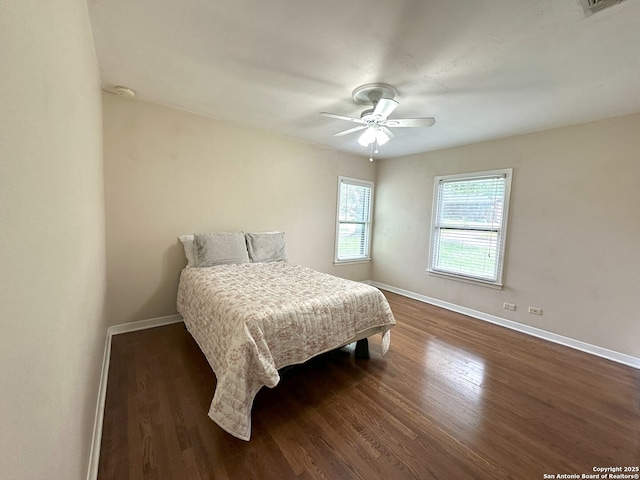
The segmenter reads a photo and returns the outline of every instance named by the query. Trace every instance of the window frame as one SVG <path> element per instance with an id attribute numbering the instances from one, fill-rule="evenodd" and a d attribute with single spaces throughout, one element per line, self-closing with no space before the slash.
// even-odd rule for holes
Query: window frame
<path id="1" fill-rule="evenodd" d="M 345 176 L 338 176 L 336 218 L 335 241 L 334 254 L 334 264 L 338 265 L 367 262 L 371 261 L 371 240 L 374 194 L 374 182 Z M 340 221 L 341 199 L 342 186 L 343 184 L 369 188 L 369 206 L 367 218 L 364 222 Z M 365 255 L 353 258 L 339 258 L 340 232 L 340 225 L 344 223 L 360 224 L 365 225 L 365 230 L 366 250 Z"/>
<path id="2" fill-rule="evenodd" d="M 511 187 L 513 172 L 512 168 L 458 174 L 442 175 L 434 177 L 434 184 L 430 240 L 428 266 L 427 270 L 428 274 L 441 277 L 469 283 L 501 289 L 505 285 L 503 284 L 505 261 L 505 254 L 507 239 Z M 455 181 L 470 181 L 503 176 L 505 177 L 505 184 L 501 225 L 500 229 L 478 229 L 482 231 L 498 231 L 498 244 L 497 250 L 498 256 L 495 281 L 475 276 L 434 268 L 437 242 L 437 234 L 440 228 L 438 224 L 439 196 L 441 183 Z"/>

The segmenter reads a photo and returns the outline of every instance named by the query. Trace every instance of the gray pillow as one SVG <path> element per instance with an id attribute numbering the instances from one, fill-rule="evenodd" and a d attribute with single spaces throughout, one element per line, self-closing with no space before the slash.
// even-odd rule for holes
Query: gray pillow
<path id="1" fill-rule="evenodd" d="M 244 235 L 242 232 L 222 232 L 216 233 L 194 234 L 195 266 L 200 267 L 206 267 L 224 264 L 239 263 L 249 263 L 248 253 Z"/>
<path id="2" fill-rule="evenodd" d="M 248 252 L 252 262 L 263 262 L 286 261 L 287 257 L 285 249 L 285 236 L 284 232 L 267 232 L 263 233 L 245 233 Z"/>

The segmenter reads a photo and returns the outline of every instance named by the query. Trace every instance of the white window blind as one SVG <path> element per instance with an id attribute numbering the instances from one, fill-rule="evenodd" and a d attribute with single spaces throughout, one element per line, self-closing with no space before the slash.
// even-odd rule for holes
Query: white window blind
<path id="1" fill-rule="evenodd" d="M 507 215 L 511 176 L 511 169 L 465 175 L 458 175 L 437 177 L 435 184 L 430 271 L 495 284 L 502 284 L 502 275 Z"/>
<path id="2" fill-rule="evenodd" d="M 364 260 L 368 260 L 370 255 L 371 210 L 372 202 L 373 183 L 366 181 L 343 177 L 339 177 L 337 222 L 336 231 L 336 249 L 335 262 L 342 262 Z"/>

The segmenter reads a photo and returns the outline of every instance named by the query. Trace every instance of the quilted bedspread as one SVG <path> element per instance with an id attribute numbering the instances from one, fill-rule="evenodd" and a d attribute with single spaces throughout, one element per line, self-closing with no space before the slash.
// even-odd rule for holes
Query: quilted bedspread
<path id="1" fill-rule="evenodd" d="M 178 310 L 183 317 L 187 328 L 205 355 L 217 378 L 216 390 L 209 411 L 209 417 L 229 433 L 243 440 L 249 440 L 251 431 L 251 410 L 254 398 L 262 386 L 274 387 L 280 380 L 278 369 L 285 366 L 304 362 L 314 356 L 343 345 L 358 333 L 373 327 L 381 327 L 383 355 L 387 351 L 390 340 L 389 330 L 395 321 L 387 300 L 376 287 L 343 279 L 286 262 L 222 265 L 205 268 L 185 268 L 181 274 L 177 300 Z"/>

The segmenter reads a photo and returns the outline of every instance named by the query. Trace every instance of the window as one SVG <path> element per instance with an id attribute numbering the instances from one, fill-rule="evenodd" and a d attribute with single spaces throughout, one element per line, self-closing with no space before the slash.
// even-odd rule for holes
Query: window
<path id="1" fill-rule="evenodd" d="M 492 171 L 470 174 L 439 176 L 435 178 L 432 223 L 432 233 L 429 272 L 462 279 L 501 286 L 509 199 L 512 169 Z"/>
<path id="2" fill-rule="evenodd" d="M 344 177 L 339 177 L 338 189 L 335 261 L 337 263 L 370 260 L 371 212 L 373 193 L 373 182 Z"/>

